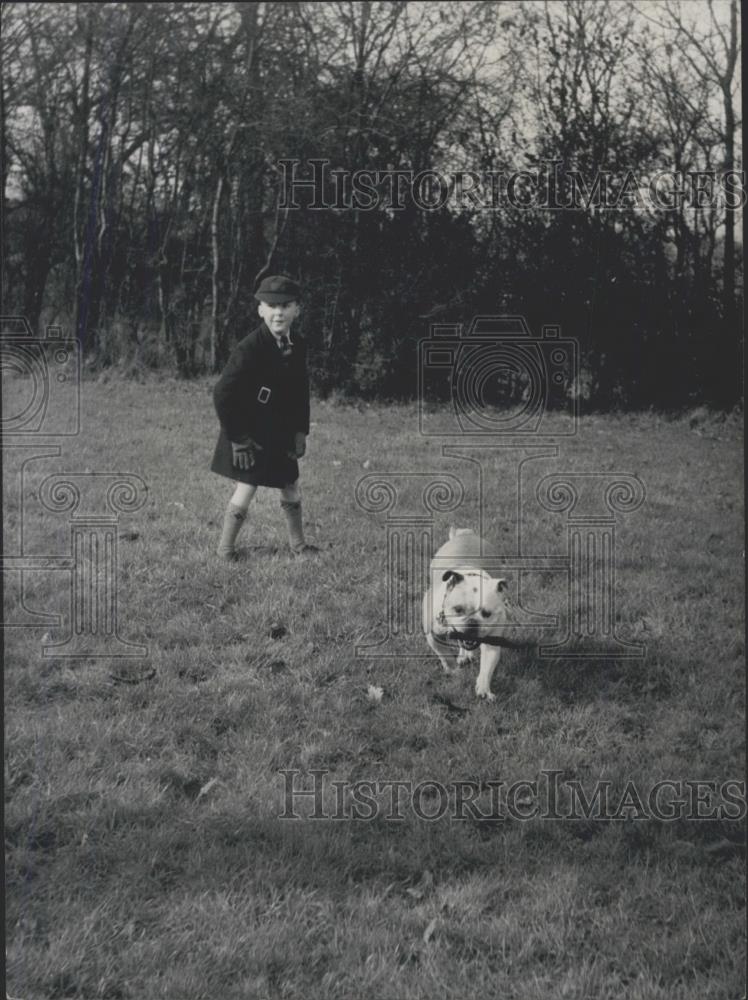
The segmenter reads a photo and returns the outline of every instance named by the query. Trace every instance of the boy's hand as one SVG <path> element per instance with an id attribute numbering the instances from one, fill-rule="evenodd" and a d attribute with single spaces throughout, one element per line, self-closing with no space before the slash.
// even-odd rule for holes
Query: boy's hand
<path id="1" fill-rule="evenodd" d="M 252 468 L 256 461 L 257 455 L 263 448 L 255 442 L 250 437 L 242 442 L 238 443 L 231 442 L 233 463 L 234 467 L 246 471 Z"/>
<path id="2" fill-rule="evenodd" d="M 306 448 L 306 434 L 302 432 L 296 432 L 294 440 L 294 446 L 293 450 L 290 450 L 288 454 L 291 459 L 299 459 L 305 456 Z"/>

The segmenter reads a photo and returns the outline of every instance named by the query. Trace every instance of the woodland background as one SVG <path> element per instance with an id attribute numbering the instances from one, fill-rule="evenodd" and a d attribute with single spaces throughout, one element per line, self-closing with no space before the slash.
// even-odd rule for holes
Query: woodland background
<path id="1" fill-rule="evenodd" d="M 521 171 L 552 160 L 593 180 L 599 174 L 650 176 L 662 170 L 727 172 L 740 169 L 739 14 L 736 0 L 704 3 L 555 2 L 383 3 L 6 3 L 2 10 L 3 313 L 25 316 L 36 336 L 54 322 L 75 333 L 90 367 L 162 368 L 186 376 L 214 373 L 257 317 L 252 293 L 261 274 L 286 270 L 307 288 L 301 328 L 309 340 L 316 392 L 391 399 L 415 396 L 417 344 L 433 322 L 465 322 L 478 313 L 522 313 L 534 331 L 551 322 L 579 341 L 585 380 L 578 388 L 590 407 L 734 407 L 741 394 L 742 245 L 736 241 L 741 209 L 717 203 L 658 210 L 554 211 L 534 208 L 406 210 L 284 211 L 279 160 L 322 158 L 344 170 Z"/>

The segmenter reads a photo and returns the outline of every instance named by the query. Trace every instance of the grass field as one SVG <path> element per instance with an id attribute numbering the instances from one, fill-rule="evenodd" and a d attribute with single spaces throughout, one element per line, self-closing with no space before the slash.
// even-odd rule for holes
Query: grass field
<path id="1" fill-rule="evenodd" d="M 673 421 L 653 414 L 588 416 L 557 458 L 532 462 L 532 476 L 554 471 L 633 472 L 646 484 L 646 502 L 617 523 L 617 607 L 620 637 L 647 645 L 643 661 L 541 659 L 531 650 L 506 653 L 493 681 L 494 704 L 475 699 L 473 669 L 445 676 L 420 637 L 405 641 L 398 659 L 356 658 L 355 645 L 381 637 L 386 626 L 385 520 L 355 503 L 355 486 L 366 472 L 448 472 L 461 478 L 467 492 L 463 509 L 434 518 L 435 544 L 445 540 L 449 524 L 478 526 L 475 464 L 441 456 L 441 441 L 419 438 L 416 406 L 360 407 L 317 402 L 302 478 L 308 539 L 323 549 L 317 560 L 289 559 L 277 493 L 259 492 L 241 539 L 243 559 L 227 566 L 212 556 L 231 486 L 208 471 L 216 430 L 208 382 L 122 382 L 104 377 L 82 385 L 82 434 L 63 443 L 63 453 L 30 466 L 22 505 L 6 479 L 5 549 L 23 524 L 26 554 L 67 551 L 70 515 L 43 512 L 36 502 L 37 482 L 52 471 L 133 472 L 149 485 L 147 503 L 119 521 L 119 618 L 122 637 L 148 645 L 148 663 L 41 658 L 42 642 L 59 640 L 66 628 L 16 628 L 5 633 L 5 782 L 7 988 L 10 997 L 204 1000 L 251 998 L 586 1000 L 738 1000 L 745 992 L 745 796 L 714 818 L 600 817 L 523 819 L 527 787 L 510 815 L 495 808 L 493 782 L 541 781 L 550 770 L 590 791 L 607 780 L 614 798 L 633 786 L 642 798 L 661 780 L 688 799 L 686 781 L 743 782 L 745 755 L 742 426 L 703 412 Z M 405 802 L 401 820 L 387 819 L 388 786 L 379 784 L 374 818 L 284 818 L 286 769 L 297 788 L 311 788 L 315 769 L 327 817 L 335 813 L 335 782 L 473 782 L 481 813 L 427 821 Z M 499 548 L 514 531 L 506 460 L 497 454 L 488 463 L 484 532 Z M 523 541 L 529 552 L 563 552 L 565 519 L 528 505 L 521 509 Z M 26 606 L 62 613 L 69 628 L 66 574 L 38 571 L 27 576 Z M 566 590 L 558 572 L 528 574 L 522 588 L 534 610 L 558 612 Z M 6 620 L 19 614 L 17 590 L 7 587 Z M 425 794 L 419 802 L 430 813 L 441 801 Z M 314 803 L 305 798 L 295 810 L 305 817 Z"/>

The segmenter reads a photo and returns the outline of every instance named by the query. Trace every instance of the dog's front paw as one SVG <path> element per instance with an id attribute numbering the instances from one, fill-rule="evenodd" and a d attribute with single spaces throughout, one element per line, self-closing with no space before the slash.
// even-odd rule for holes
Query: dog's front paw
<path id="1" fill-rule="evenodd" d="M 483 686 L 476 683 L 475 692 L 477 697 L 491 702 L 495 702 L 495 696 L 488 688 L 484 688 Z"/>

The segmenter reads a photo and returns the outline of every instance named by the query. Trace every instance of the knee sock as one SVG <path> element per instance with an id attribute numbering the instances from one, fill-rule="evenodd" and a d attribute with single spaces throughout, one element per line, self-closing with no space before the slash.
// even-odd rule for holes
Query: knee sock
<path id="1" fill-rule="evenodd" d="M 289 542 L 292 550 L 296 551 L 304 548 L 305 542 L 303 531 L 302 522 L 301 501 L 289 501 L 281 500 L 281 506 L 284 512 L 287 522 Z"/>
<path id="2" fill-rule="evenodd" d="M 217 552 L 218 555 L 224 558 L 231 558 L 234 554 L 234 544 L 241 528 L 246 518 L 246 510 L 230 502 L 224 516 L 223 526 Z"/>

